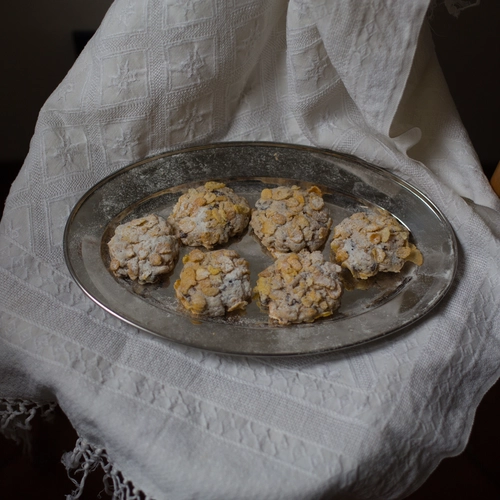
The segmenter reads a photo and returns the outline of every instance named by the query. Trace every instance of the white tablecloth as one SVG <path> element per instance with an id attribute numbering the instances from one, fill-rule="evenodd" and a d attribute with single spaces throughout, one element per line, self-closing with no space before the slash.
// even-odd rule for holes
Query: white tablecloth
<path id="1" fill-rule="evenodd" d="M 478 402 L 499 375 L 499 201 L 489 187 L 442 78 L 425 21 L 428 1 L 240 0 L 117 0 L 75 65 L 41 110 L 28 157 L 9 195 L 1 224 L 0 249 L 1 294 L 0 383 L 2 429 L 11 435 L 29 413 L 30 404 L 58 403 L 81 437 L 75 452 L 64 457 L 67 467 L 109 461 L 107 469 L 119 489 L 116 498 L 135 498 L 135 492 L 122 486 L 127 480 L 155 499 L 215 499 L 400 498 L 419 486 L 443 458 L 464 449 Z M 421 322 L 380 342 L 337 353 L 285 359 L 227 357 L 177 345 L 147 335 L 123 323 L 95 305 L 71 279 L 63 259 L 62 234 L 69 212 L 82 194 L 103 177 L 138 159 L 183 146 L 233 140 L 263 140 L 314 145 L 353 154 L 390 170 L 425 191 L 446 215 L 459 238 L 460 259 L 457 278 L 447 298 Z"/>

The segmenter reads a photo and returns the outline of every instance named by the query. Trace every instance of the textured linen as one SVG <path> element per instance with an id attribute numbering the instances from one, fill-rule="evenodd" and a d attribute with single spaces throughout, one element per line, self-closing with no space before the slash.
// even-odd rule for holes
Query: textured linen
<path id="1" fill-rule="evenodd" d="M 147 495 L 159 499 L 216 499 L 401 498 L 420 485 L 444 457 L 457 454 L 465 447 L 474 413 L 483 394 L 499 376 L 499 201 L 487 183 L 443 81 L 424 20 L 429 1 L 184 0 L 174 1 L 117 0 L 75 65 L 41 110 L 28 157 L 9 194 L 1 226 L 0 252 L 1 276 L 0 396 L 42 403 L 56 400 L 84 440 L 105 449 L 114 466 Z M 103 177 L 136 160 L 174 148 L 232 140 L 266 140 L 315 145 L 354 154 L 394 172 L 425 191 L 450 220 L 459 240 L 460 260 L 457 278 L 447 298 L 422 321 L 380 342 L 339 353 L 283 359 L 226 357 L 180 346 L 148 336 L 112 317 L 89 300 L 70 277 L 63 259 L 62 236 L 67 217 L 81 195 Z"/>

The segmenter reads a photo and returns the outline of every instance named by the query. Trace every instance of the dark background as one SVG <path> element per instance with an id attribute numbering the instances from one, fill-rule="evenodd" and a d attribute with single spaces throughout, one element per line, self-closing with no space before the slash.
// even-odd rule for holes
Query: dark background
<path id="1" fill-rule="evenodd" d="M 39 0 L 26 12 L 22 2 L 10 3 L 0 38 L 4 53 L 0 99 L 2 111 L 0 125 L 2 144 L 0 151 L 0 206 L 3 211 L 4 199 L 27 154 L 39 109 L 66 74 L 79 52 L 100 22 L 112 0 Z M 498 122 L 500 115 L 500 1 L 484 0 L 479 5 L 465 10 L 457 17 L 450 15 L 442 1 L 438 1 L 430 16 L 430 22 L 437 54 L 451 93 L 466 129 L 477 152 L 485 174 L 490 178 L 500 159 L 500 138 Z M 445 459 L 422 487 L 408 498 L 412 500 L 435 499 L 500 499 L 500 386 L 498 382 L 486 395 L 478 409 L 469 444 L 464 452 L 457 457 Z M 35 418 L 31 454 L 23 454 L 22 448 L 0 436 L 0 490 L 5 497 L 27 499 L 62 498 L 74 488 L 60 462 L 61 453 L 73 449 L 77 435 L 59 409 L 53 422 L 47 424 Z M 82 499 L 95 499 L 102 488 L 101 475 L 97 470 L 87 482 Z"/>

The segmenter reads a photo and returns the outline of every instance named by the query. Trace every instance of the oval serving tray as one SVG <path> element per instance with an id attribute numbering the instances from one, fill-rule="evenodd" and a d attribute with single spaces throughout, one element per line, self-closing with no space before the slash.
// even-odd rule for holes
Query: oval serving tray
<path id="1" fill-rule="evenodd" d="M 198 348 L 229 354 L 268 356 L 313 354 L 350 347 L 380 338 L 414 322 L 426 314 L 443 298 L 453 281 L 457 264 L 456 238 L 446 218 L 422 192 L 389 172 L 351 156 L 304 146 L 270 143 L 222 143 L 166 153 L 125 167 L 101 181 L 86 193 L 76 205 L 67 222 L 64 237 L 65 259 L 72 276 L 87 295 L 105 310 L 131 325 L 168 340 Z M 220 318 L 194 320 L 179 307 L 172 287 L 182 268 L 182 256 L 191 249 L 183 246 L 176 268 L 170 277 L 158 284 L 141 286 L 128 280 L 117 279 L 108 271 L 109 259 L 107 244 L 117 225 L 150 213 L 167 216 L 182 193 L 209 180 L 222 181 L 254 205 L 262 189 L 279 185 L 320 186 L 334 225 L 353 213 L 366 208 L 380 207 L 390 212 L 411 231 L 412 240 L 424 255 L 424 264 L 419 267 L 407 262 L 401 273 L 384 273 L 369 282 L 370 286 L 364 290 L 354 286 L 353 290 L 344 292 L 340 309 L 332 316 L 312 323 L 284 327 L 272 325 L 255 303 L 251 303 L 245 312 Z M 234 249 L 250 262 L 252 286 L 256 283 L 257 274 L 272 263 L 272 258 L 264 253 L 259 243 L 248 232 L 224 246 Z M 322 252 L 329 259 L 329 238 Z"/>

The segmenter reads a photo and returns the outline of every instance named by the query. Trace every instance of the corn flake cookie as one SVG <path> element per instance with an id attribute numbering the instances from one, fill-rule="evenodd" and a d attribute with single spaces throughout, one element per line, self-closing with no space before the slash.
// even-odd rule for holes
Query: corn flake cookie
<path id="1" fill-rule="evenodd" d="M 258 297 L 261 306 L 267 308 L 270 317 L 283 325 L 295 323 L 312 322 L 319 318 L 332 315 L 339 307 L 343 286 L 338 274 L 342 270 L 338 265 L 324 260 L 322 253 L 317 251 L 311 253 L 304 250 L 299 253 L 281 254 L 272 265 L 260 273 L 254 292 Z"/>
<path id="2" fill-rule="evenodd" d="M 251 298 L 250 274 L 248 262 L 239 256 L 236 251 L 224 249 L 207 252 L 195 249 L 183 258 L 184 266 L 180 274 L 180 278 L 175 282 L 174 287 L 178 299 L 185 309 L 195 316 L 217 317 L 238 309 L 245 309 Z"/>
<path id="3" fill-rule="evenodd" d="M 304 249 L 315 251 L 323 245 L 327 238 L 332 221 L 324 207 L 325 206 L 320 189 L 314 186 L 306 190 L 296 186 L 281 186 L 276 188 L 263 190 L 260 198 L 256 203 L 256 208 L 252 214 L 250 224 L 255 234 L 270 253 L 275 257 L 281 253 L 298 252 Z"/>
<path id="4" fill-rule="evenodd" d="M 400 272 L 406 261 L 410 261 L 420 266 L 424 261 L 421 252 L 409 240 L 409 231 L 387 212 L 381 209 L 377 211 L 355 213 L 334 228 L 334 233 L 331 245 L 331 260 L 349 270 L 355 279 L 366 279 L 375 275 L 380 272 Z"/>
<path id="5" fill-rule="evenodd" d="M 176 229 L 176 233 L 184 245 L 193 246 L 202 246 L 208 249 L 212 249 L 217 245 L 225 243 L 233 236 L 242 233 L 248 224 L 250 216 L 250 208 L 247 201 L 222 183 L 214 182 L 207 182 L 203 187 L 193 188 L 179 198 L 168 220 Z"/>
<path id="6" fill-rule="evenodd" d="M 135 279 L 141 284 L 156 282 L 160 276 L 170 273 L 175 266 L 179 252 L 179 244 L 174 234 L 174 230 L 166 220 L 159 216 L 152 214 L 145 217 L 139 218 L 118 226 L 115 230 L 115 234 L 108 243 L 109 252 L 111 258 L 110 269 L 116 277 Z"/>

